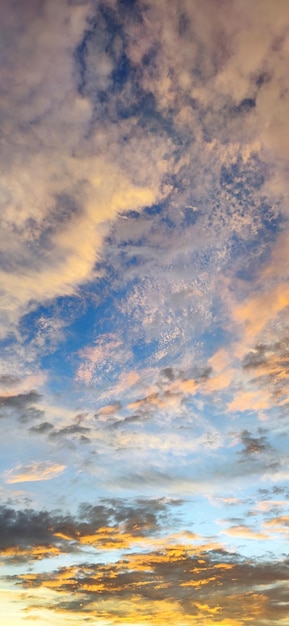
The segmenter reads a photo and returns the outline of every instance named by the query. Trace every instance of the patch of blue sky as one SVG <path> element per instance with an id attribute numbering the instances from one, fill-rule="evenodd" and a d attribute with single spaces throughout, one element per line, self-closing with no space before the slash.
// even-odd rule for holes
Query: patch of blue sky
<path id="1" fill-rule="evenodd" d="M 121 91 L 133 71 L 130 61 L 125 52 L 123 52 L 118 59 L 117 64 L 113 70 L 111 76 L 113 85 L 112 89 L 114 93 Z"/>
<path id="2" fill-rule="evenodd" d="M 121 327 L 121 317 L 114 305 L 115 294 L 104 297 L 97 308 L 92 301 L 92 294 L 87 289 L 82 293 L 80 289 L 78 296 L 58 299 L 48 306 L 41 306 L 23 317 L 19 325 L 23 345 L 27 346 L 38 340 L 37 336 L 41 333 L 42 340 L 40 344 L 38 357 L 41 368 L 51 373 L 54 377 L 63 376 L 63 383 L 73 377 L 78 351 L 91 344 L 100 336 L 117 329 Z M 64 331 L 59 340 L 55 342 L 55 335 L 52 330 L 55 319 L 64 323 Z M 4 341 L 7 346 L 14 342 L 12 338 Z M 50 323 L 51 329 L 46 330 Z"/>
<path id="3" fill-rule="evenodd" d="M 206 494 L 202 496 L 196 495 L 196 497 L 192 499 L 184 499 L 181 508 L 181 515 L 179 520 L 178 518 L 178 527 L 182 529 L 200 535 L 199 542 L 214 541 L 222 540 L 220 536 L 220 524 L 216 515 L 216 505 L 212 504 L 212 503 Z M 226 507 L 218 506 L 217 512 L 220 517 L 228 511 Z M 238 514 L 243 514 L 239 508 L 238 506 Z"/>
<path id="4" fill-rule="evenodd" d="M 211 312 L 212 314 L 213 322 L 210 327 L 206 328 L 200 335 L 198 339 L 202 347 L 202 357 L 204 362 L 211 357 L 221 348 L 225 347 L 233 340 L 234 336 L 226 326 L 224 322 L 224 325 L 219 324 L 221 319 L 220 312 L 220 303 L 216 295 L 213 301 Z"/>
<path id="5" fill-rule="evenodd" d="M 145 207 L 144 206 L 143 212 L 142 210 L 143 215 L 147 216 L 151 218 L 161 214 L 164 210 L 165 205 L 163 204 L 152 204 L 152 205 Z"/>
<path id="6" fill-rule="evenodd" d="M 53 323 L 54 320 L 58 319 L 64 323 L 66 328 L 73 321 L 79 310 L 80 301 L 78 297 L 70 296 L 57 298 L 47 303 L 36 306 L 33 310 L 21 317 L 18 329 L 21 335 L 23 343 L 26 344 L 32 341 L 41 329 L 44 333 L 46 329 L 41 327 L 41 322 L 48 322 Z"/>
<path id="7" fill-rule="evenodd" d="M 100 302 L 96 305 L 88 299 L 86 303 L 85 311 L 76 319 L 70 327 L 70 331 L 71 335 L 69 343 L 72 351 L 76 351 L 88 344 L 94 341 L 99 337 L 111 332 L 117 332 L 119 328 L 119 322 L 120 316 L 118 311 L 115 306 L 115 301 L 117 294 L 111 293 L 105 294 L 105 288 L 101 299 L 100 290 L 97 289 L 98 295 L 100 295 Z"/>
<path id="8" fill-rule="evenodd" d="M 0 339 L 0 350 L 6 351 L 6 350 L 11 348 L 12 347 L 17 345 L 18 341 L 15 336 L 15 334 L 11 332 L 11 333 L 6 334 L 5 337 Z"/>
<path id="9" fill-rule="evenodd" d="M 149 341 L 143 336 L 137 339 L 132 346 L 132 350 L 134 357 L 134 362 L 136 367 L 140 366 L 142 367 L 153 359 L 156 352 L 160 343 L 156 340 L 152 341 Z"/>
<path id="10" fill-rule="evenodd" d="M 117 3 L 120 8 L 125 10 L 125 11 L 129 12 L 129 14 L 130 16 L 132 11 L 136 11 L 139 12 L 140 10 L 139 6 L 138 5 L 138 0 L 117 0 Z"/>

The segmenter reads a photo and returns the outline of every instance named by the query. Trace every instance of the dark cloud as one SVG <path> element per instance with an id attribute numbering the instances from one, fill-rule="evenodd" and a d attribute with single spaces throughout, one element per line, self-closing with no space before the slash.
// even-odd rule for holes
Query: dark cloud
<path id="1" fill-rule="evenodd" d="M 42 546 L 45 554 L 45 549 L 56 545 L 57 541 L 53 535 L 52 526 L 52 521 L 53 517 L 46 511 L 42 511 L 38 512 L 31 509 L 26 509 L 23 511 L 16 510 L 5 506 L 0 506 L 0 538 L 2 556 L 5 557 L 6 552 L 9 559 L 23 561 L 23 550 L 25 557 L 29 559 L 29 552 L 32 553 L 32 560 L 40 557 L 33 555 L 33 549 Z"/>
<path id="2" fill-rule="evenodd" d="M 36 426 L 32 427 L 29 429 L 31 433 L 42 435 L 42 434 L 46 434 L 52 430 L 54 428 L 52 424 L 48 422 L 43 422 Z"/>
<path id="3" fill-rule="evenodd" d="M 289 346 L 288 331 L 286 327 L 283 337 L 278 341 L 270 343 L 257 343 L 245 356 L 242 363 L 244 370 L 252 376 L 252 383 L 261 388 L 265 386 L 270 390 L 272 397 L 272 401 L 277 406 L 282 405 L 282 401 L 286 399 L 287 395 L 287 386 L 289 379 Z"/>
<path id="4" fill-rule="evenodd" d="M 12 396 L 0 396 L 0 409 L 3 407 L 11 408 L 21 410 L 29 405 L 39 402 L 42 396 L 38 393 L 34 391 L 29 392 L 24 394 L 20 394 Z"/>
<path id="5" fill-rule="evenodd" d="M 273 506 L 272 511 L 276 511 L 277 515 L 279 512 L 279 502 L 280 498 L 283 501 L 289 500 L 289 489 L 285 486 L 275 485 L 271 488 L 262 488 L 257 490 L 256 499 L 267 500 L 272 501 Z M 275 506 L 274 503 L 277 496 L 277 501 Z M 254 502 L 251 503 L 254 504 Z"/>
<path id="6" fill-rule="evenodd" d="M 170 381 L 173 381 L 175 377 L 174 369 L 171 367 L 167 367 L 163 369 L 162 369 L 160 373 L 166 379 Z"/>
<path id="7" fill-rule="evenodd" d="M 134 501 L 133 505 L 125 503 L 122 499 L 112 499 L 103 501 L 105 503 L 94 507 L 88 504 L 83 505 L 80 509 L 80 515 L 93 525 L 99 518 L 105 515 L 107 523 L 113 526 L 121 526 L 127 533 L 137 536 L 148 536 L 160 530 L 163 523 L 168 520 L 168 508 L 181 505 L 181 500 L 175 500 L 167 501 L 163 499 L 138 499 Z"/>
<path id="8" fill-rule="evenodd" d="M 131 424 L 141 424 L 148 420 L 150 416 L 147 416 L 142 413 L 138 414 L 134 414 L 121 420 L 116 421 L 112 422 L 109 426 L 117 429 L 127 426 Z"/>
<path id="9" fill-rule="evenodd" d="M 28 423 L 35 420 L 43 418 L 45 416 L 45 412 L 42 410 L 40 410 L 35 407 L 29 407 L 19 415 L 19 422 L 24 423 Z"/>
<path id="10" fill-rule="evenodd" d="M 36 426 L 34 426 L 29 429 L 31 433 L 38 435 L 42 435 L 46 436 L 51 440 L 58 440 L 60 441 L 70 437 L 76 435 L 81 435 L 77 439 L 83 443 L 91 441 L 86 435 L 92 430 L 90 428 L 82 426 L 80 423 L 82 418 L 86 416 L 86 414 L 81 414 L 75 418 L 75 422 L 76 422 L 57 430 L 52 423 L 45 421 Z"/>
<path id="11" fill-rule="evenodd" d="M 3 386 L 8 387 L 12 387 L 20 382 L 20 379 L 17 377 L 12 375 L 6 374 L 8 375 L 4 375 L 0 376 L 0 385 Z"/>
<path id="12" fill-rule="evenodd" d="M 257 368 L 262 365 L 265 365 L 267 360 L 266 357 L 266 346 L 261 344 L 257 344 L 255 348 L 245 355 L 244 359 L 242 364 L 244 369 L 252 369 Z"/>
<path id="13" fill-rule="evenodd" d="M 116 546 L 128 547 L 133 538 L 140 537 L 152 537 L 159 533 L 166 525 L 171 516 L 174 521 L 171 511 L 182 504 L 182 500 L 144 499 L 139 499 L 126 502 L 120 499 L 103 499 L 96 505 L 84 503 L 79 507 L 78 515 L 65 515 L 56 511 L 36 511 L 32 509 L 18 510 L 5 505 L 0 506 L 0 546 L 2 557 L 15 562 L 33 560 L 55 555 L 56 552 L 68 552 L 80 550 L 82 545 L 90 545 L 94 543 L 96 547 L 101 548 Z"/>
<path id="14" fill-rule="evenodd" d="M 64 428 L 57 430 L 53 430 L 53 432 L 50 432 L 49 437 L 51 439 L 60 439 L 67 436 L 81 434 L 89 433 L 91 430 L 90 428 L 84 427 L 78 424 L 72 424 L 72 425 L 64 427 Z"/>
<path id="15" fill-rule="evenodd" d="M 271 452 L 272 448 L 271 444 L 268 441 L 265 435 L 254 437 L 249 431 L 245 430 L 241 434 L 241 441 L 243 448 L 241 453 L 244 458 L 254 455 L 258 455 L 262 453 Z"/>
<path id="16" fill-rule="evenodd" d="M 150 602 L 165 602 L 168 612 L 171 604 L 174 609 L 174 616 L 181 620 L 188 616 L 200 617 L 200 624 L 214 616 L 214 621 L 237 620 L 241 622 L 258 617 L 267 626 L 272 618 L 286 619 L 287 611 L 286 591 L 289 572 L 289 564 L 288 560 L 257 563 L 254 559 L 246 559 L 237 554 L 218 549 L 208 551 L 201 548 L 197 551 L 178 545 L 173 545 L 160 551 L 152 551 L 145 554 L 131 554 L 116 562 L 104 565 L 85 563 L 71 570 L 67 566 L 51 573 L 19 578 L 15 576 L 10 578 L 25 588 L 49 587 L 52 580 L 55 590 L 64 593 L 74 593 L 74 600 L 64 600 L 60 597 L 54 609 L 74 612 L 79 610 L 78 598 L 84 612 L 88 611 L 93 615 L 97 614 L 99 602 L 104 612 L 106 607 L 105 601 L 112 599 L 127 602 L 123 619 L 134 617 L 136 623 L 143 613 L 147 615 L 157 607 Z M 107 608 L 106 617 L 113 617 L 111 606 Z M 135 596 L 142 602 L 134 605 Z M 93 610 L 92 603 L 97 603 Z"/>
<path id="17" fill-rule="evenodd" d="M 25 423 L 39 419 L 44 416 L 44 411 L 37 408 L 34 405 L 41 401 L 42 395 L 35 391 L 31 391 L 24 394 L 19 394 L 11 396 L 0 396 L 0 417 L 5 417 L 12 414 L 22 423 Z"/>

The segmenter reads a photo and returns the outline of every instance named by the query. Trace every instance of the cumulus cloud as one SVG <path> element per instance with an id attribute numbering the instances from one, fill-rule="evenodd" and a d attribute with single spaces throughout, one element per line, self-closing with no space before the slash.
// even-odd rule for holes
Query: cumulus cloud
<path id="1" fill-rule="evenodd" d="M 96 504 L 82 503 L 76 515 L 66 514 L 54 511 L 26 509 L 22 510 L 12 508 L 6 505 L 0 506 L 1 550 L 2 558 L 17 562 L 25 562 L 54 557 L 61 553 L 81 552 L 88 546 L 103 550 L 128 549 L 132 546 L 142 541 L 145 547 L 145 539 L 154 541 L 154 538 L 160 537 L 164 529 L 168 530 L 166 524 L 170 522 L 170 518 L 174 519 L 174 511 L 181 507 L 181 500 L 156 499 L 140 499 L 128 501 L 116 499 L 102 499 Z"/>

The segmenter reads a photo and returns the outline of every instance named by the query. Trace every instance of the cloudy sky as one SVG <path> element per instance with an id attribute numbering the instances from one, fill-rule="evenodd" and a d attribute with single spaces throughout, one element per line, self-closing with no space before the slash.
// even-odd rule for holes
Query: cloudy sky
<path id="1" fill-rule="evenodd" d="M 0 265 L 1 316 L 0 321 L 0 479 L 1 615 L 8 626 L 36 625 L 155 626 L 288 626 L 289 596 L 289 465 L 288 461 L 289 347 L 289 76 L 289 0 L 5 0 L 1 0 L 0 41 L 1 196 Z"/>

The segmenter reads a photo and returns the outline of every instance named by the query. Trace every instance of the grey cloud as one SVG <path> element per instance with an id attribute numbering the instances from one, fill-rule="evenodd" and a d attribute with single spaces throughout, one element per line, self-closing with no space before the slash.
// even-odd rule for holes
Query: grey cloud
<path id="1" fill-rule="evenodd" d="M 181 506 L 182 500 L 167 500 L 159 498 L 160 499 L 137 499 L 132 502 L 127 503 L 121 499 L 104 499 L 102 504 L 95 506 L 85 504 L 80 507 L 80 516 L 85 518 L 89 524 L 95 525 L 96 519 L 99 525 L 99 517 L 104 520 L 104 516 L 107 524 L 114 526 L 121 525 L 125 531 L 136 536 L 149 536 L 161 530 L 162 524 L 169 519 L 169 507 Z"/>
<path id="2" fill-rule="evenodd" d="M 142 413 L 138 414 L 134 414 L 130 416 L 120 420 L 112 422 L 112 425 L 110 422 L 108 425 L 113 427 L 114 428 L 119 429 L 128 425 L 133 424 L 142 424 L 149 419 L 149 416 Z"/>
<path id="3" fill-rule="evenodd" d="M 265 435 L 254 437 L 248 430 L 244 430 L 241 435 L 241 442 L 243 446 L 243 449 L 241 453 L 244 458 L 253 455 L 257 455 L 261 453 L 269 452 L 272 450 L 272 446 L 269 443 Z"/>
<path id="4" fill-rule="evenodd" d="M 0 511 L 1 517 L 1 548 L 13 545 L 19 545 L 32 541 L 38 543 L 43 542 L 47 543 L 52 537 L 51 531 L 48 530 L 51 523 L 51 518 L 48 512 L 38 512 L 26 509 L 23 511 L 15 510 L 1 505 Z"/>
<path id="5" fill-rule="evenodd" d="M 47 436 L 49 440 L 58 440 L 60 441 L 68 437 L 75 435 L 80 435 L 78 440 L 84 443 L 90 441 L 86 435 L 92 430 L 90 428 L 82 426 L 79 422 L 86 414 L 79 414 L 75 419 L 77 423 L 73 423 L 57 430 L 53 424 L 46 421 L 39 424 L 30 428 L 29 431 L 34 434 Z M 30 421 L 27 419 L 23 420 L 23 417 L 21 421 Z M 37 417 L 41 417 L 43 412 L 40 413 L 42 414 Z"/>
<path id="6" fill-rule="evenodd" d="M 270 389 L 273 403 L 277 406 L 280 404 L 282 408 L 282 401 L 287 397 L 287 385 L 289 378 L 289 342 L 286 328 L 283 336 L 278 341 L 266 344 L 256 344 L 245 356 L 242 363 L 243 368 L 252 376 L 252 383 L 258 387 L 266 386 Z M 281 413 L 284 410 L 280 408 Z"/>
<path id="7" fill-rule="evenodd" d="M 173 381 L 175 377 L 174 370 L 172 367 L 167 367 L 163 369 L 162 369 L 160 373 L 162 375 L 167 379 L 170 381 Z"/>
<path id="8" fill-rule="evenodd" d="M 39 419 L 44 416 L 44 411 L 37 408 L 34 405 L 41 401 L 42 395 L 35 391 L 31 391 L 24 394 L 19 394 L 11 396 L 0 396 L 0 417 L 5 417 L 12 414 L 17 418 L 20 423 L 27 423 L 36 419 Z"/>
<path id="9" fill-rule="evenodd" d="M 18 377 L 11 375 L 7 374 L 9 375 L 4 375 L 0 376 L 0 385 L 3 386 L 8 387 L 12 387 L 16 384 L 20 382 L 20 380 Z"/>
<path id="10" fill-rule="evenodd" d="M 141 499 L 125 501 L 121 499 L 102 499 L 95 505 L 85 503 L 81 504 L 77 515 L 63 514 L 58 511 L 36 511 L 32 509 L 19 510 L 5 505 L 0 506 L 0 547 L 2 558 L 18 562 L 33 560 L 47 556 L 53 557 L 53 550 L 49 553 L 49 549 L 55 547 L 61 552 L 74 552 L 81 549 L 80 542 L 81 538 L 96 533 L 99 529 L 108 528 L 117 533 L 116 544 L 120 535 L 128 533 L 133 537 L 142 537 L 155 536 L 165 527 L 170 519 L 174 520 L 174 509 L 182 504 L 182 500 L 146 499 Z M 106 538 L 100 536 L 99 542 L 104 550 L 106 545 Z M 111 533 L 107 538 L 110 544 L 115 540 Z M 36 547 L 41 547 L 42 552 L 32 551 Z"/>
<path id="11" fill-rule="evenodd" d="M 22 412 L 18 419 L 20 423 L 29 423 L 30 421 L 34 421 L 34 420 L 43 418 L 45 416 L 45 412 L 36 408 L 37 407 L 29 407 L 24 411 Z"/>
<path id="12" fill-rule="evenodd" d="M 51 423 L 47 422 L 43 422 L 36 426 L 32 427 L 29 429 L 31 433 L 42 435 L 42 434 L 46 434 L 51 431 L 54 427 Z"/>
<path id="13" fill-rule="evenodd" d="M 266 364 L 267 359 L 266 358 L 266 346 L 262 344 L 258 344 L 255 348 L 245 355 L 244 359 L 242 364 L 244 369 L 252 369 L 257 368 L 262 365 Z"/>
<path id="14" fill-rule="evenodd" d="M 86 427 L 81 426 L 78 424 L 73 424 L 71 425 L 58 430 L 55 430 L 49 434 L 49 438 L 52 439 L 60 439 L 67 436 L 77 434 L 81 434 L 88 433 L 92 430 L 91 429 Z"/>
<path id="15" fill-rule="evenodd" d="M 177 546 L 177 557 L 174 552 L 175 546 L 141 555 L 126 555 L 125 558 L 105 566 L 99 563 L 84 563 L 76 568 L 69 577 L 69 567 L 64 567 L 49 574 L 41 574 L 33 579 L 15 576 L 8 578 L 27 589 L 48 585 L 52 579 L 56 590 L 69 593 L 72 589 L 81 603 L 84 613 L 91 610 L 91 603 L 100 603 L 105 611 L 104 601 L 112 598 L 128 601 L 123 618 L 129 617 L 129 603 L 133 600 L 135 593 L 142 601 L 142 610 L 146 613 L 151 610 L 150 601 L 171 601 L 180 619 L 190 616 L 203 618 L 210 615 L 210 608 L 215 618 L 223 620 L 235 619 L 241 621 L 255 618 L 258 606 L 258 616 L 266 626 L 276 619 L 276 611 L 279 619 L 287 619 L 286 587 L 289 571 L 289 560 L 257 563 L 254 559 L 246 559 L 235 553 L 229 553 L 223 550 L 200 551 L 190 554 L 188 549 Z M 59 600 L 58 608 L 73 612 L 80 610 L 74 594 L 74 600 Z M 208 609 L 208 614 L 203 614 L 199 608 L 203 603 Z M 110 618 L 114 615 L 109 607 L 107 617 Z"/>
<path id="16" fill-rule="evenodd" d="M 82 444 L 87 444 L 91 443 L 91 439 L 89 437 L 82 435 L 78 438 L 79 443 Z"/>
<path id="17" fill-rule="evenodd" d="M 34 391 L 29 392 L 24 394 L 20 394 L 12 396 L 4 396 L 0 397 L 0 408 L 4 407 L 16 409 L 21 409 L 25 408 L 29 405 L 39 402 L 42 396 L 38 393 Z"/>
<path id="18" fill-rule="evenodd" d="M 273 500 L 275 495 L 280 496 L 280 495 L 285 498 L 289 499 L 289 488 L 282 486 L 278 485 L 274 485 L 271 489 L 265 488 L 258 489 L 257 494 L 263 499 L 264 497 L 268 499 L 269 498 L 273 498 Z"/>

